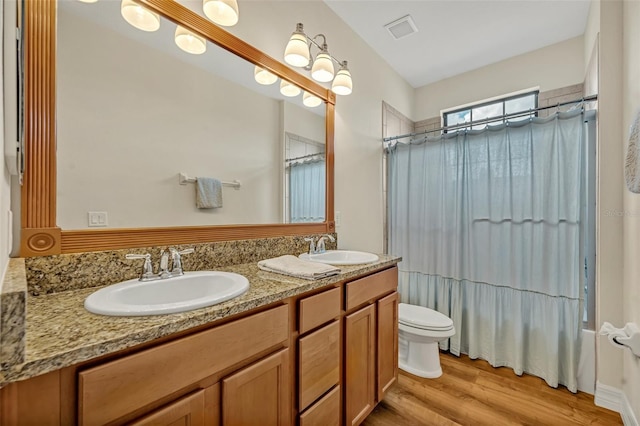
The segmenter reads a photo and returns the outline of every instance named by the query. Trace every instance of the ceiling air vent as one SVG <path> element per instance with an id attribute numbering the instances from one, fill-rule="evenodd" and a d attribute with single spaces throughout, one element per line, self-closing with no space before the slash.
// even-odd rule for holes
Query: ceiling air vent
<path id="1" fill-rule="evenodd" d="M 410 15 L 406 15 L 406 16 L 387 24 L 384 26 L 389 32 L 393 38 L 397 40 L 403 38 L 412 34 L 418 31 L 416 26 L 413 20 Z"/>

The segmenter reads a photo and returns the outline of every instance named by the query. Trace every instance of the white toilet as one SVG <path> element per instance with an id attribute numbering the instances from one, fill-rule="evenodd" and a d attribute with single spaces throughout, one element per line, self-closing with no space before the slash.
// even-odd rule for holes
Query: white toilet
<path id="1" fill-rule="evenodd" d="M 444 314 L 428 308 L 404 303 L 400 303 L 398 308 L 399 326 L 399 368 L 409 373 L 426 378 L 436 378 L 442 376 L 442 370 L 440 364 L 438 342 L 455 335 L 455 329 L 452 320 Z"/>

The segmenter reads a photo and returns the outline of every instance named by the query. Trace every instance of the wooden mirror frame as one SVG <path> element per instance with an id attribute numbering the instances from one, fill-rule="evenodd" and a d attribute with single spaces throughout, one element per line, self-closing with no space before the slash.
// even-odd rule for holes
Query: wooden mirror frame
<path id="1" fill-rule="evenodd" d="M 334 142 L 335 96 L 331 91 L 297 72 L 176 2 L 165 0 L 133 0 L 149 9 L 203 37 L 226 50 L 295 84 L 325 101 L 326 105 L 326 221 L 321 223 L 288 224 L 195 226 L 108 229 L 98 230 L 62 230 L 57 226 L 56 217 L 57 176 L 56 161 L 56 38 L 57 0 L 26 0 L 24 4 L 24 144 L 25 166 L 21 196 L 21 243 L 20 254 L 24 257 L 174 244 L 184 244 L 334 232 Z"/>

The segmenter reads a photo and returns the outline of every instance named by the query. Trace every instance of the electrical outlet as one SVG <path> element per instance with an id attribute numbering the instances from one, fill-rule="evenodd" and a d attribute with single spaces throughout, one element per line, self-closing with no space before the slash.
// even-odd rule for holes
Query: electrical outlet
<path id="1" fill-rule="evenodd" d="M 108 226 L 108 219 L 107 212 L 88 212 L 88 227 L 104 227 Z"/>
<path id="2" fill-rule="evenodd" d="M 335 226 L 337 227 L 341 226 L 341 212 L 339 211 L 335 211 Z"/>

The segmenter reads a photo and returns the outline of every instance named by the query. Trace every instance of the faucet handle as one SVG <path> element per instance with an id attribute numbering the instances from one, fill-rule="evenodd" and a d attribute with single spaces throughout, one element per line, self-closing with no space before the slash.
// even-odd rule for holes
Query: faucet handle
<path id="1" fill-rule="evenodd" d="M 332 235 L 328 234 L 324 234 L 321 238 L 328 238 L 331 242 L 335 242 L 336 241 L 334 237 Z"/>
<path id="2" fill-rule="evenodd" d="M 309 254 L 315 254 L 316 252 L 316 248 L 315 239 L 312 237 L 308 238 L 304 238 L 304 242 L 305 241 L 310 243 L 309 251 Z"/>
<path id="3" fill-rule="evenodd" d="M 323 253 L 326 251 L 325 244 L 325 239 L 329 239 L 331 242 L 335 242 L 335 238 L 329 234 L 325 234 L 320 237 L 319 237 L 316 249 L 317 253 Z"/>
<path id="4" fill-rule="evenodd" d="M 141 272 L 140 280 L 148 279 L 154 276 L 153 270 L 153 266 L 151 260 L 151 256 L 148 252 L 147 254 L 125 254 L 125 258 L 129 260 L 144 259 L 144 261 Z"/>
<path id="5" fill-rule="evenodd" d="M 195 250 L 192 248 L 185 249 L 180 251 L 170 246 L 169 250 L 171 254 L 172 260 L 172 269 L 171 274 L 175 276 L 176 275 L 183 275 L 183 270 L 181 262 L 181 255 L 189 254 L 194 252 Z"/>

